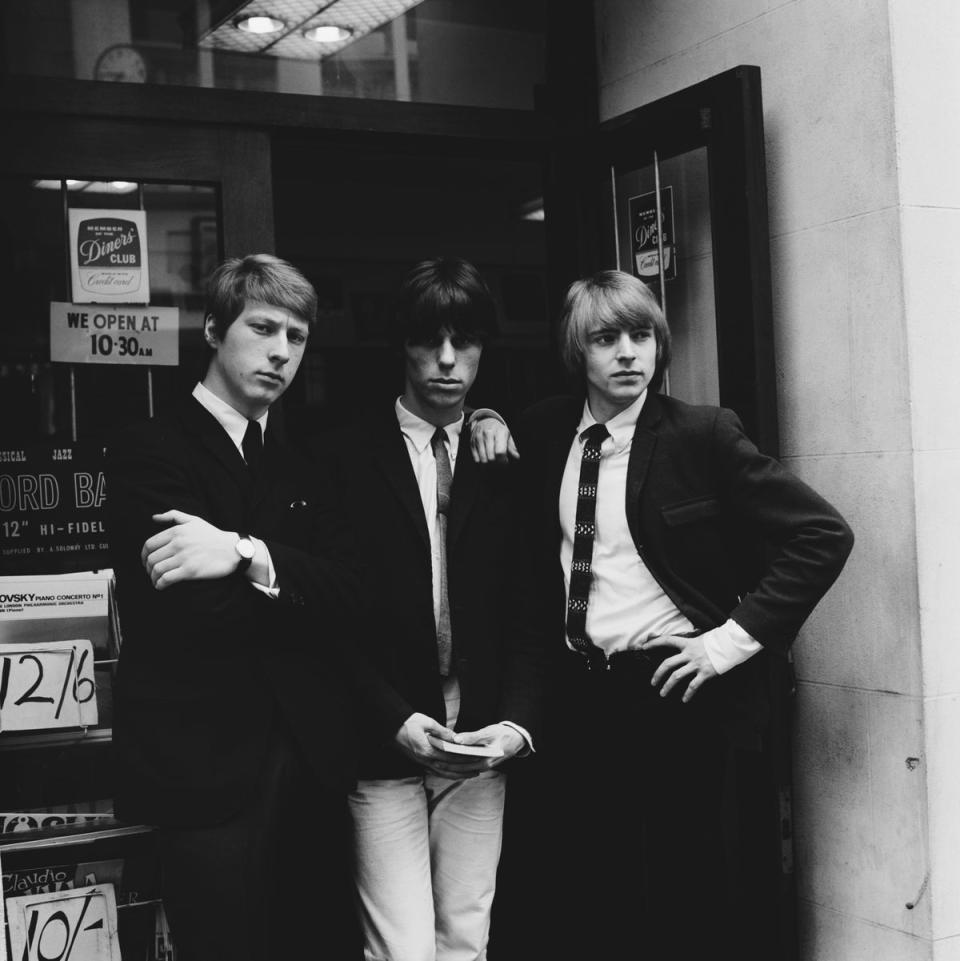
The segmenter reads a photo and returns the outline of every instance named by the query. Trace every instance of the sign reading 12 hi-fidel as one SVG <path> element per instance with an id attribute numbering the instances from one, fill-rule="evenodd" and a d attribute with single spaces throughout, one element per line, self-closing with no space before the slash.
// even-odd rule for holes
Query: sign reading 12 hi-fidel
<path id="1" fill-rule="evenodd" d="M 142 307 L 135 305 L 95 306 L 50 302 L 50 360 L 56 362 L 107 364 L 129 364 L 177 366 L 179 357 L 179 309 L 168 307 Z"/>
<path id="2" fill-rule="evenodd" d="M 150 300 L 150 292 L 145 211 L 138 210 L 85 209 L 69 209 L 69 223 L 71 262 L 72 298 L 75 303 L 104 303 L 147 304 Z"/>

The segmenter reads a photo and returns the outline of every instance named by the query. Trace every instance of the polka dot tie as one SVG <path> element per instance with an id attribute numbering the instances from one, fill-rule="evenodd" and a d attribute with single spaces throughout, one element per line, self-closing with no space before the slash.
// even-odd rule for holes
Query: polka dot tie
<path id="1" fill-rule="evenodd" d="M 584 441 L 581 461 L 567 608 L 566 631 L 569 640 L 574 649 L 592 659 L 600 651 L 586 634 L 586 617 L 592 577 L 592 560 L 594 543 L 597 487 L 602 443 L 610 435 L 604 424 L 594 424 L 580 435 Z"/>

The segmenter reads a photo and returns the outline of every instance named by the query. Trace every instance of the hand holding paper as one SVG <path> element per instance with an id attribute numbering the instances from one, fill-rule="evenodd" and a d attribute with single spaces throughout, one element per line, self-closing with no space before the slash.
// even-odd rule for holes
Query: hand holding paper
<path id="1" fill-rule="evenodd" d="M 485 749 L 484 768 L 493 768 L 519 753 L 525 745 L 524 739 L 516 729 L 505 724 L 492 724 L 473 732 L 464 732 L 456 734 L 456 743 L 463 747 L 481 747 Z"/>

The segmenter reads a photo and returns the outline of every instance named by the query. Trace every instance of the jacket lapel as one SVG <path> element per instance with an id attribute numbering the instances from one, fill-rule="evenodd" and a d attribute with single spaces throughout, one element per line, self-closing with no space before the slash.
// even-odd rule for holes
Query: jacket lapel
<path id="1" fill-rule="evenodd" d="M 633 437 L 628 464 L 625 505 L 626 518 L 633 540 L 639 551 L 642 545 L 640 530 L 640 498 L 657 440 L 657 433 L 661 415 L 661 410 L 658 394 L 650 392 L 647 396 L 640 413 Z"/>
<path id="2" fill-rule="evenodd" d="M 493 467 L 481 468 L 474 461 L 469 449 L 469 434 L 466 425 L 460 437 L 458 452 L 451 493 L 451 504 L 447 540 L 449 545 L 455 543 L 476 500 L 479 490 L 481 469 L 497 469 Z"/>
<path id="3" fill-rule="evenodd" d="M 544 520 L 545 528 L 560 537 L 558 506 L 563 476 L 570 450 L 583 409 L 584 400 L 581 396 L 576 399 L 572 398 L 569 407 L 549 425 L 552 429 L 549 437 L 544 440 L 545 474 L 545 515 Z"/>
<path id="4" fill-rule="evenodd" d="M 278 470 L 277 459 L 281 447 L 278 436 L 279 424 L 274 425 L 274 418 L 268 419 L 268 428 L 264 439 L 263 476 L 259 484 L 255 482 L 246 465 L 241 454 L 216 418 L 190 395 L 181 408 L 181 419 L 185 429 L 197 438 L 199 446 L 206 451 L 236 485 L 244 511 L 255 511 L 269 488 L 269 478 Z"/>
<path id="5" fill-rule="evenodd" d="M 277 481 L 287 475 L 287 467 L 288 453 L 285 444 L 281 419 L 271 415 L 267 423 L 267 429 L 265 434 L 260 478 L 259 483 L 255 483 L 248 470 L 244 466 L 244 477 L 245 489 L 249 490 L 251 511 L 259 509 L 268 491 L 274 490 Z"/>
<path id="6" fill-rule="evenodd" d="M 250 482 L 246 466 L 240 453 L 216 418 L 194 398 L 190 396 L 181 408 L 181 419 L 186 431 L 195 435 L 201 444 L 237 483 L 245 489 L 244 484 Z"/>
<path id="7" fill-rule="evenodd" d="M 413 523 L 420 536 L 429 549 L 429 535 L 424 514 L 423 505 L 403 435 L 395 417 L 390 417 L 391 422 L 381 424 L 375 433 L 372 445 L 372 457 L 377 468 L 385 478 L 387 485 L 398 499 Z"/>

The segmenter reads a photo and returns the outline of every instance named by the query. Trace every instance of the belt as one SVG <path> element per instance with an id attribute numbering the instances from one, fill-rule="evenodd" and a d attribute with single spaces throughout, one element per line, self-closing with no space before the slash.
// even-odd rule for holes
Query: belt
<path id="1" fill-rule="evenodd" d="M 646 651 L 634 649 L 616 652 L 608 656 L 601 650 L 597 648 L 586 654 L 565 648 L 564 666 L 571 672 L 595 673 L 638 674 L 650 677 L 664 659 L 676 653 L 674 648 L 660 648 L 653 651 Z"/>

